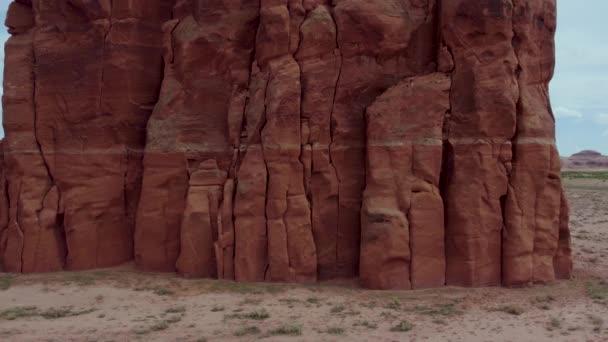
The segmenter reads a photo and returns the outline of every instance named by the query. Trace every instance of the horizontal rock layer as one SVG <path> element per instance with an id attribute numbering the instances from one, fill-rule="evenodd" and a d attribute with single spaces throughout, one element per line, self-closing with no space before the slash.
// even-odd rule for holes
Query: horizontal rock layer
<path id="1" fill-rule="evenodd" d="M 572 269 L 567 203 L 563 194 L 548 87 L 554 67 L 555 0 L 505 0 L 473 2 L 466 0 L 129 0 L 15 0 L 10 6 L 6 22 L 12 36 L 7 43 L 3 101 L 5 136 L 3 143 L 0 201 L 0 261 L 5 272 L 40 272 L 110 267 L 133 259 L 141 270 L 176 272 L 185 276 L 250 281 L 305 282 L 359 276 L 362 286 L 378 289 L 406 289 L 444 286 L 523 285 L 570 277 Z"/>

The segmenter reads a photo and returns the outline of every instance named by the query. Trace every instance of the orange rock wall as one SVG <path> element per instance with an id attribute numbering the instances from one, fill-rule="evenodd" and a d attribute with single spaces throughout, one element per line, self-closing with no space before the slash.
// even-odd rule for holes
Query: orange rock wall
<path id="1" fill-rule="evenodd" d="M 39 272 L 110 267 L 133 259 L 141 270 L 176 272 L 182 275 L 243 281 L 308 282 L 358 276 L 363 286 L 378 289 L 406 289 L 444 286 L 522 285 L 570 277 L 572 268 L 567 205 L 562 189 L 548 85 L 554 70 L 555 0 L 265 0 L 15 0 L 10 6 L 6 23 L 12 36 L 7 43 L 3 103 L 5 133 L 0 194 L 0 261 L 5 272 Z"/>

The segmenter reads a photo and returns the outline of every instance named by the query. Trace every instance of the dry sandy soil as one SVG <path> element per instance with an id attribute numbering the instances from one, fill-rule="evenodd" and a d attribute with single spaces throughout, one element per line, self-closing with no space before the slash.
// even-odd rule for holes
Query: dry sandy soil
<path id="1" fill-rule="evenodd" d="M 92 272 L 0 277 L 0 341 L 251 341 L 260 339 L 268 341 L 433 341 L 608 341 L 608 180 L 566 180 L 568 194 L 572 207 L 573 246 L 575 250 L 575 279 L 544 286 L 520 289 L 491 288 L 479 289 L 448 288 L 433 290 L 401 292 L 378 292 L 361 290 L 349 283 L 334 283 L 306 286 L 238 284 L 214 281 L 181 279 L 172 275 L 154 275 L 137 273 L 131 266 Z"/>

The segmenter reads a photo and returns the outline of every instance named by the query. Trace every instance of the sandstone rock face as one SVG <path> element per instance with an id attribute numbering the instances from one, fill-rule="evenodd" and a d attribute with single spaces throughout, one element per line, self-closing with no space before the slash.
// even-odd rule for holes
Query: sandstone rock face
<path id="1" fill-rule="evenodd" d="M 5 132 L 0 194 L 0 261 L 5 272 L 31 272 L 86 269 L 116 265 L 133 259 L 141 270 L 176 272 L 185 276 L 248 281 L 307 282 L 344 277 L 359 277 L 363 286 L 376 289 L 404 289 L 446 286 L 522 285 L 570 277 L 572 268 L 567 203 L 563 194 L 548 87 L 554 64 L 555 0 L 505 0 L 474 2 L 463 0 L 224 0 L 218 1 L 184 0 L 108 1 L 96 0 L 22 0 L 11 3 L 6 23 L 12 36 L 7 43 L 3 102 Z"/>

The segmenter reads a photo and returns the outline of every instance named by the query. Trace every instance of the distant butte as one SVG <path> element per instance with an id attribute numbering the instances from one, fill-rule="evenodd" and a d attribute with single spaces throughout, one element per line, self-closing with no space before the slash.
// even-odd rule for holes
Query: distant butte
<path id="1" fill-rule="evenodd" d="M 591 150 L 585 150 L 574 154 L 570 157 L 562 157 L 562 167 L 567 170 L 588 169 L 608 169 L 608 156 L 603 155 L 599 152 Z"/>

